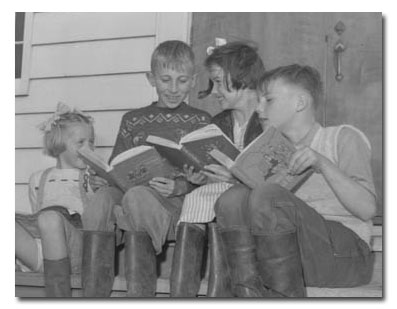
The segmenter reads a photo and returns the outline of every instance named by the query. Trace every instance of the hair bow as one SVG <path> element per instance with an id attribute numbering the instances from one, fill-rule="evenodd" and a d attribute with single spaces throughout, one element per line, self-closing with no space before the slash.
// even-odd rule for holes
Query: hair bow
<path id="1" fill-rule="evenodd" d="M 69 113 L 73 113 L 78 114 L 89 119 L 92 122 L 92 118 L 86 114 L 76 108 L 73 107 L 73 108 L 62 102 L 58 102 L 56 111 L 54 113 L 50 118 L 43 122 L 38 126 L 39 129 L 45 132 L 47 132 L 51 131 L 52 127 L 56 125 L 60 119 L 62 114 L 63 115 Z"/>
<path id="2" fill-rule="evenodd" d="M 223 45 L 227 44 L 227 40 L 223 38 L 215 38 L 215 46 L 209 46 L 206 51 L 208 56 L 212 54 L 215 48 Z"/>

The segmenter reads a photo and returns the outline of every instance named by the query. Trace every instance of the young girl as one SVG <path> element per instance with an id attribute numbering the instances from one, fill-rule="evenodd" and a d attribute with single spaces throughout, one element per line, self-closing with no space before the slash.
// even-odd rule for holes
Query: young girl
<path id="1" fill-rule="evenodd" d="M 205 64 L 210 76 L 210 84 L 213 89 L 208 89 L 207 94 L 212 93 L 224 110 L 213 118 L 213 123 L 219 126 L 222 130 L 235 144 L 241 150 L 263 131 L 255 110 L 258 104 L 258 98 L 256 90 L 258 80 L 264 73 L 264 66 L 261 59 L 254 48 L 242 42 L 233 42 L 213 49 L 212 53 L 206 59 Z M 207 180 L 207 184 L 186 195 L 179 222 L 171 278 L 171 295 L 184 297 L 195 296 L 200 284 L 200 269 L 202 260 L 205 231 L 204 226 L 198 223 L 210 223 L 215 219 L 214 206 L 217 198 L 237 181 L 228 170 L 219 165 L 210 165 L 200 174 L 188 173 L 188 179 L 192 182 L 200 184 Z M 208 296 L 231 296 L 219 286 L 220 282 L 214 282 L 211 277 L 217 281 L 221 274 L 215 274 L 211 271 Z"/>
<path id="2" fill-rule="evenodd" d="M 65 104 L 59 102 L 56 113 L 39 127 L 44 133 L 44 150 L 46 154 L 56 159 L 56 166 L 33 173 L 29 181 L 29 194 L 33 215 L 22 215 L 16 214 L 16 257 L 23 270 L 44 271 L 46 296 L 51 297 L 66 297 L 71 296 L 70 273 L 80 273 L 83 253 L 83 222 L 90 219 L 85 213 L 82 219 L 85 206 L 89 203 L 93 192 L 88 182 L 88 175 L 86 165 L 78 155 L 78 149 L 85 147 L 94 148 L 94 130 L 91 117 L 77 110 L 72 110 Z M 112 249 L 112 235 L 109 235 L 108 246 Z M 87 232 L 84 238 L 89 238 L 91 233 Z M 87 286 L 83 279 L 83 289 Z M 83 271 L 83 276 L 88 274 Z"/>

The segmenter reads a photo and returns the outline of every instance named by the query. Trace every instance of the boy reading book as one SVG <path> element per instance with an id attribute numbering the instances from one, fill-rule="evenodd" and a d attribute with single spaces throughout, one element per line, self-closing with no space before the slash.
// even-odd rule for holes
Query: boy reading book
<path id="1" fill-rule="evenodd" d="M 298 175 L 292 175 L 289 170 L 288 164 L 296 149 L 292 143 L 280 132 L 272 126 L 268 126 L 263 133 L 259 136 L 242 151 L 234 160 L 219 149 L 214 149 L 210 151 L 210 155 L 230 170 L 235 177 L 252 189 L 262 185 L 266 182 L 275 183 L 293 192 L 296 191 L 311 174 L 312 170 L 308 169 L 304 172 Z"/>
<path id="2" fill-rule="evenodd" d="M 95 230 L 104 230 L 113 229 L 116 220 L 113 210 L 117 213 L 117 224 L 119 228 L 125 231 L 124 240 L 126 253 L 125 264 L 128 297 L 154 297 L 156 288 L 156 255 L 162 251 L 162 247 L 167 239 L 175 239 L 175 226 L 179 216 L 185 194 L 194 187 L 182 176 L 171 179 L 164 177 L 155 177 L 149 181 L 148 186 L 136 186 L 123 193 L 115 187 L 102 187 L 96 192 L 98 203 L 96 207 L 98 216 L 97 221 L 91 228 Z M 210 123 L 211 118 L 209 114 L 196 108 L 191 107 L 184 102 L 195 82 L 194 65 L 194 55 L 190 47 L 183 42 L 175 40 L 163 42 L 156 47 L 151 58 L 151 72 L 146 75 L 152 86 L 156 88 L 158 100 L 148 106 L 130 111 L 123 116 L 120 127 L 110 160 L 119 154 L 131 148 L 146 144 L 147 135 L 157 135 L 178 142 L 181 137 Z M 121 204 L 121 208 L 115 206 Z"/>
<path id="3" fill-rule="evenodd" d="M 98 154 L 87 147 L 82 148 L 78 151 L 83 160 L 101 177 L 105 179 L 110 184 L 119 188 L 124 192 L 128 191 L 128 189 L 138 185 L 147 185 L 150 180 L 156 176 L 173 178 L 176 172 L 176 171 L 166 160 L 162 158 L 156 150 L 150 146 L 142 145 L 130 149 L 120 154 L 113 158 L 109 165 Z"/>
<path id="4" fill-rule="evenodd" d="M 239 154 L 239 150 L 234 145 L 230 138 L 225 135 L 219 127 L 214 124 L 211 124 L 190 133 L 189 133 L 182 137 L 178 144 L 176 143 L 158 136 L 151 135 L 147 137 L 146 142 L 153 145 L 163 157 L 167 158 L 170 163 L 182 170 L 184 165 L 193 166 L 197 172 L 203 169 L 205 165 L 214 164 L 218 164 L 209 153 L 211 150 L 216 149 L 226 154 L 233 159 Z"/>
<path id="5" fill-rule="evenodd" d="M 291 174 L 299 175 L 310 166 L 316 171 L 294 194 L 277 184 L 265 184 L 252 190 L 242 185 L 236 185 L 228 190 L 218 199 L 215 210 L 228 265 L 232 270 L 232 289 L 236 296 L 245 297 L 305 297 L 305 286 L 336 287 L 350 287 L 368 283 L 372 276 L 373 256 L 369 247 L 371 220 L 376 210 L 374 185 L 370 165 L 371 152 L 369 141 L 362 132 L 351 126 L 322 127 L 315 119 L 315 109 L 322 95 L 322 85 L 320 75 L 314 68 L 295 64 L 275 69 L 266 73 L 259 84 L 261 99 L 258 109 L 259 116 L 265 124 L 275 126 L 294 144 L 297 150 L 290 159 L 288 166 Z"/>

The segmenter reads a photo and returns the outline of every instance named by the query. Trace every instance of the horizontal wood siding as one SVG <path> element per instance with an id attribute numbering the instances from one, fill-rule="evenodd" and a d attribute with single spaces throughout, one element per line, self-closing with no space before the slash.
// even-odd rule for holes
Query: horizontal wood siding
<path id="1" fill-rule="evenodd" d="M 28 115 L 22 114 L 20 115 L 16 115 L 15 123 L 16 125 L 15 129 L 16 135 L 16 148 L 41 148 L 43 144 L 42 140 L 43 134 L 37 127 L 37 125 L 47 119 L 51 114 L 30 114 Z M 98 146 L 113 146 L 115 142 L 116 137 L 119 127 L 121 118 L 125 111 L 103 111 L 99 112 L 88 112 L 94 119 L 94 124 L 96 139 L 95 144 Z"/>
<path id="2" fill-rule="evenodd" d="M 53 112 L 58 100 L 78 107 L 82 110 L 103 110 L 128 109 L 145 106 L 153 99 L 153 91 L 148 82 L 144 73 L 133 73 L 131 74 L 108 75 L 102 76 L 88 76 L 72 78 L 59 78 L 31 80 L 30 85 L 29 96 L 16 97 L 16 102 L 15 109 L 17 114 L 24 113 L 34 113 Z M 34 103 L 31 101 L 34 97 Z"/>
<path id="3" fill-rule="evenodd" d="M 102 41 L 95 41 L 49 45 L 45 45 L 33 46 L 32 53 L 31 78 L 43 78 L 56 77 L 79 76 L 105 74 L 140 72 L 148 71 L 150 67 L 150 56 L 154 48 L 155 43 L 155 39 L 151 37 L 133 38 Z"/>
<path id="4" fill-rule="evenodd" d="M 155 36 L 156 32 L 156 13 L 152 12 L 148 13 L 49 13 L 36 13 L 34 21 L 34 31 L 32 39 L 33 44 L 49 44 L 53 43 L 107 39 L 140 36 Z"/>

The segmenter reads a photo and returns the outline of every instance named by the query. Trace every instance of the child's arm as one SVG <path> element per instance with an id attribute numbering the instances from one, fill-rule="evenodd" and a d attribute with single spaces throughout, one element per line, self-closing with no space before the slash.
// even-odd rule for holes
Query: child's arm
<path id="1" fill-rule="evenodd" d="M 37 200 L 39 188 L 41 173 L 36 172 L 32 174 L 29 180 L 28 190 L 29 194 L 29 198 L 31 211 L 32 213 L 36 213 L 39 209 L 40 205 L 38 205 L 38 201 Z"/>
<path id="2" fill-rule="evenodd" d="M 339 156 L 339 162 L 337 166 L 325 157 L 308 147 L 298 149 L 291 159 L 290 166 L 291 173 L 299 174 L 311 165 L 317 172 L 322 173 L 331 188 L 340 201 L 352 214 L 365 221 L 369 220 L 375 215 L 376 209 L 375 194 L 373 189 L 373 185 L 368 185 L 372 180 L 372 175 L 362 176 L 364 175 L 358 175 L 356 171 L 362 170 L 364 166 L 370 171 L 370 150 L 365 144 L 363 140 L 359 137 L 357 133 L 343 132 L 347 130 L 342 129 L 340 135 L 341 142 L 337 144 L 343 144 L 343 147 L 338 147 Z M 360 164 L 360 168 L 356 167 Z"/>

